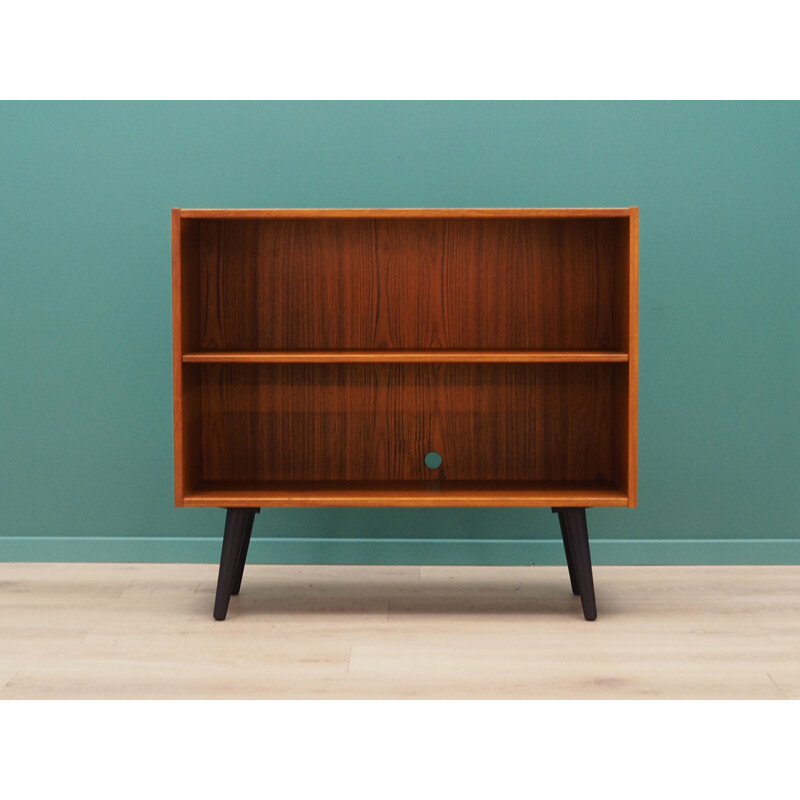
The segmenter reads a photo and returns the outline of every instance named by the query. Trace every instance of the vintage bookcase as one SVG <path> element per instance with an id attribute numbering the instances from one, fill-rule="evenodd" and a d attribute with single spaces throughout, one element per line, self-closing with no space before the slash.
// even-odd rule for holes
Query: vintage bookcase
<path id="1" fill-rule="evenodd" d="M 595 619 L 596 610 L 585 509 L 592 506 L 636 506 L 638 208 L 606 209 L 476 209 L 172 210 L 175 500 L 177 506 L 215 506 L 227 509 L 214 616 L 224 620 L 231 596 L 239 591 L 255 514 L 264 506 L 546 506 L 558 513 L 573 593 L 580 596 L 585 619 Z"/>

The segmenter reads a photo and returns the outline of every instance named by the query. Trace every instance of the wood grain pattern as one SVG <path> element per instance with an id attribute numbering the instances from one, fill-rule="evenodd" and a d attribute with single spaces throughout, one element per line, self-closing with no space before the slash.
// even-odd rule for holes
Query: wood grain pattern
<path id="1" fill-rule="evenodd" d="M 622 223 L 617 219 L 502 219 L 498 220 L 454 220 L 442 224 L 443 254 L 442 312 L 445 347 L 569 350 L 574 349 L 625 350 L 614 338 L 614 284 L 622 263 L 618 247 Z"/>
<path id="2" fill-rule="evenodd" d="M 557 351 L 423 350 L 336 350 L 288 351 L 205 351 L 184 354 L 183 363 L 416 363 L 618 363 L 628 362 L 628 353 L 608 351 Z"/>
<path id="3" fill-rule="evenodd" d="M 199 263 L 189 266 L 201 287 L 200 350 L 447 349 L 627 350 L 616 320 L 628 298 L 614 289 L 626 273 L 627 220 L 621 219 L 357 219 L 197 220 Z"/>
<path id="4" fill-rule="evenodd" d="M 611 413 L 612 387 L 620 368 L 616 365 L 591 364 L 549 365 L 485 364 L 342 364 L 246 365 L 197 365 L 202 386 L 203 479 L 212 481 L 383 480 L 561 480 L 608 481 L 612 480 Z M 440 452 L 444 464 L 431 472 L 423 462 L 428 451 Z"/>

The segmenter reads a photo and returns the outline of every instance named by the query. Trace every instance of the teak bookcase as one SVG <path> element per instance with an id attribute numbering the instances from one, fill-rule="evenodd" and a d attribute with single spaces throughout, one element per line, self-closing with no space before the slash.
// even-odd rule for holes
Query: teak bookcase
<path id="1" fill-rule="evenodd" d="M 618 209 L 172 210 L 173 266 L 175 499 L 178 506 L 219 506 L 227 509 L 214 616 L 225 619 L 231 594 L 238 594 L 255 514 L 264 506 L 548 506 L 558 513 L 572 586 L 589 620 L 596 612 L 585 509 L 591 506 L 636 506 L 638 208 Z"/>

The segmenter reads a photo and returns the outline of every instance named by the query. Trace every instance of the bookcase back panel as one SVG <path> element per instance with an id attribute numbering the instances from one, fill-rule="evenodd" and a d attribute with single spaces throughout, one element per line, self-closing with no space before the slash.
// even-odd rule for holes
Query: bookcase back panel
<path id="1" fill-rule="evenodd" d="M 193 219 L 184 221 L 183 267 L 187 282 L 199 286 L 199 298 L 183 311 L 187 317 L 184 347 L 188 350 L 449 349 L 552 349 L 626 350 L 627 342 L 628 219 L 611 217 L 564 219 L 530 218 L 462 219 Z"/>
<path id="2" fill-rule="evenodd" d="M 187 367 L 198 375 L 201 413 L 197 421 L 201 452 L 199 481 L 314 481 L 449 480 L 614 481 L 616 472 L 612 442 L 616 425 L 614 398 L 625 375 L 626 364 L 312 364 L 264 365 L 200 364 Z M 431 451 L 441 456 L 441 466 L 433 470 L 424 462 Z"/>

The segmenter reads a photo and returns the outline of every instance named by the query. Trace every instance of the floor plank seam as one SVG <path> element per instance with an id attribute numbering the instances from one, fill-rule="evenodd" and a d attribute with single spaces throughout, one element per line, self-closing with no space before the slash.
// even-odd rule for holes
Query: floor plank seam
<path id="1" fill-rule="evenodd" d="M 757 620 L 753 620 L 753 623 L 769 641 L 773 644 L 781 644 L 776 640 L 774 639 L 772 635 L 761 626 Z"/>
<path id="2" fill-rule="evenodd" d="M 784 699 L 789 699 L 789 697 L 780 685 L 774 679 L 768 671 L 767 674 L 768 677 L 779 691 L 783 695 Z"/>
<path id="3" fill-rule="evenodd" d="M 0 686 L 0 693 L 6 689 L 17 677 L 20 673 L 20 671 L 17 671 Z"/>

